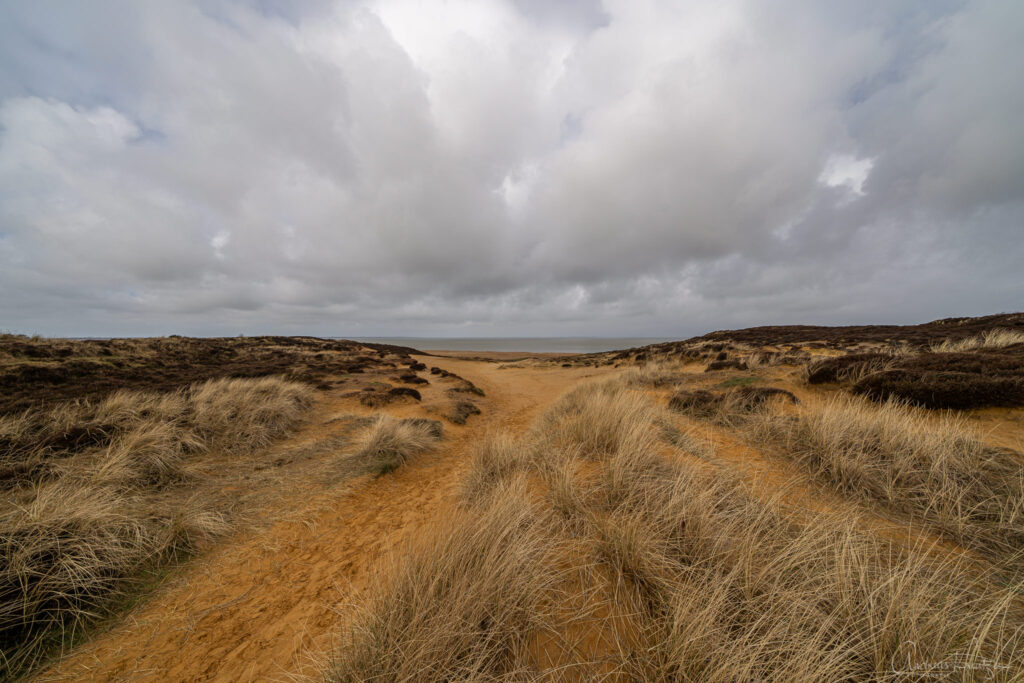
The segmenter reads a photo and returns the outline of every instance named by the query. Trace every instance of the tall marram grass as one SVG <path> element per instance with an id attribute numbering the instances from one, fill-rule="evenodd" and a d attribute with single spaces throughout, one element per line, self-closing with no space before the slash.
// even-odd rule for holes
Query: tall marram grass
<path id="1" fill-rule="evenodd" d="M 312 391 L 303 385 L 274 378 L 213 380 L 170 394 L 120 392 L 98 402 L 67 403 L 47 410 L 0 418 L 0 668 L 0 679 L 26 669 L 47 651 L 111 604 L 139 571 L 182 553 L 190 553 L 228 528 L 227 517 L 208 500 L 187 491 L 195 458 L 211 451 L 242 455 L 264 446 L 296 426 L 312 402 Z"/>
<path id="2" fill-rule="evenodd" d="M 520 479 L 504 482 L 500 495 L 490 497 L 484 507 L 472 514 L 460 511 L 447 528 L 410 547 L 391 569 L 375 579 L 373 595 L 344 632 L 340 654 L 331 662 L 328 677 L 336 681 L 466 681 L 531 679 L 528 658 L 532 638 L 551 624 L 550 594 L 557 588 L 559 576 L 545 518 L 530 502 Z"/>
<path id="3" fill-rule="evenodd" d="M 366 471 L 379 475 L 391 472 L 407 462 L 412 457 L 431 448 L 442 437 L 442 424 L 437 421 L 418 418 L 399 419 L 382 414 L 371 425 L 364 436 L 355 457 Z"/>
<path id="4" fill-rule="evenodd" d="M 531 432 L 518 440 L 497 436 L 481 445 L 462 491 L 464 512 L 421 551 L 398 560 L 398 569 L 372 591 L 335 660 L 330 680 L 482 680 L 591 679 L 676 681 L 915 680 L 954 676 L 958 680 L 1014 680 L 1024 668 L 1024 586 L 1001 586 L 977 566 L 923 542 L 905 542 L 875 535 L 856 518 L 787 507 L 784 501 L 755 496 L 740 477 L 671 448 L 663 439 L 663 412 L 624 383 L 609 382 L 572 391 L 540 418 Z M 557 619 L 571 603 L 590 605 L 570 623 Z M 542 643 L 555 643 L 563 652 L 555 657 Z"/>
<path id="5" fill-rule="evenodd" d="M 828 400 L 804 404 L 794 415 L 758 414 L 744 424 L 751 440 L 775 445 L 778 451 L 841 492 L 930 523 L 962 544 L 1004 557 L 1024 552 L 1024 465 L 1019 456 L 987 445 L 976 436 L 961 417 L 955 415 L 925 416 L 919 411 L 896 402 L 876 404 L 839 395 Z"/>

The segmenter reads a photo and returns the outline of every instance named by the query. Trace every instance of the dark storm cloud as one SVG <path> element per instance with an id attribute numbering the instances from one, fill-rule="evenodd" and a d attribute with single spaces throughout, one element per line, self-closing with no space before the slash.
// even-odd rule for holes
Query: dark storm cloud
<path id="1" fill-rule="evenodd" d="M 874 3 L 585 1 L 321 2 L 200 0 L 190 3 L 2 3 L 0 13 L 0 328 L 55 334 L 302 332 L 325 334 L 682 334 L 772 322 L 905 322 L 1020 308 L 1024 297 L 1024 126 L 1024 87 L 1017 76 L 1024 8 L 1013 2 Z"/>

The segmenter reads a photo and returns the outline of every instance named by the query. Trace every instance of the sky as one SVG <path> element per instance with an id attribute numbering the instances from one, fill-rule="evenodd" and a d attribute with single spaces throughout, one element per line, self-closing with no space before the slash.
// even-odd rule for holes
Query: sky
<path id="1" fill-rule="evenodd" d="M 0 0 L 0 330 L 58 336 L 314 334 L 324 336 L 691 336 L 709 331 L 767 324 L 909 323 L 1024 310 L 1024 2 L 948 0 L 876 1 L 440 0 L 198 0 L 110 1 Z"/>

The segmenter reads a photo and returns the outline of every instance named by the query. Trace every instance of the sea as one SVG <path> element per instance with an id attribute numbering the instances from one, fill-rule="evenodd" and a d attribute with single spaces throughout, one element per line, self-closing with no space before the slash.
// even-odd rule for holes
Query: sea
<path id="1" fill-rule="evenodd" d="M 625 349 L 674 340 L 673 338 L 589 337 L 348 337 L 355 341 L 387 344 L 410 347 L 424 351 L 446 350 L 461 351 L 490 351 L 544 353 L 590 353 Z"/>

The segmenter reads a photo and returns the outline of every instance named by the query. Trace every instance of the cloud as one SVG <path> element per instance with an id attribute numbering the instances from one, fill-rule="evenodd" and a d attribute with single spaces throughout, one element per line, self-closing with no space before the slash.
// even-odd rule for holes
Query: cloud
<path id="1" fill-rule="evenodd" d="M 788 322 L 903 322 L 1020 308 L 1024 214 L 1024 91 L 1013 71 L 1024 10 L 1011 3 L 967 2 L 832 6 L 803 2 L 519 1 L 237 2 L 196 1 L 170 4 L 96 3 L 84 8 L 40 1 L 0 7 L 0 317 L 5 328 L 54 334 L 301 332 L 343 335 L 396 334 L 694 334 L 713 328 Z"/>

